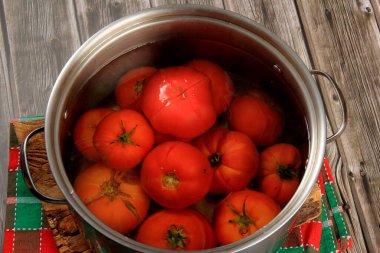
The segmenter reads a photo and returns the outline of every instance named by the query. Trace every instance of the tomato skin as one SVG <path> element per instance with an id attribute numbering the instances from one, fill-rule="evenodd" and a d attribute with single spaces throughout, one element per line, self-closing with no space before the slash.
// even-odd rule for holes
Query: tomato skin
<path id="1" fill-rule="evenodd" d="M 229 244 L 244 238 L 252 234 L 262 227 L 269 223 L 281 210 L 281 207 L 269 197 L 263 193 L 251 190 L 244 190 L 233 192 L 227 195 L 217 206 L 214 213 L 214 220 L 213 220 L 215 236 L 219 245 L 224 245 Z M 240 228 L 238 223 L 232 221 L 236 221 L 239 219 L 238 215 L 231 210 L 231 208 L 242 215 L 244 213 L 242 208 L 245 208 L 245 218 L 251 220 L 252 224 L 244 223 L 246 225 Z"/>
<path id="2" fill-rule="evenodd" d="M 74 182 L 74 186 L 75 192 L 93 214 L 109 227 L 120 233 L 125 234 L 130 232 L 138 226 L 144 219 L 147 214 L 150 204 L 150 200 L 143 190 L 140 184 L 137 170 L 121 171 L 117 171 L 110 168 L 99 162 L 90 165 L 79 173 Z"/>
<path id="3" fill-rule="evenodd" d="M 217 128 L 206 133 L 194 140 L 193 144 L 201 150 L 209 160 L 214 172 L 213 181 L 210 191 L 210 193 L 217 194 L 226 194 L 233 191 L 241 190 L 246 187 L 256 174 L 258 168 L 259 156 L 256 146 L 248 136 L 242 133 L 235 131 L 230 131 L 224 128 Z"/>
<path id="4" fill-rule="evenodd" d="M 148 79 L 144 87 L 144 91 L 141 98 L 141 106 L 142 110 L 152 125 L 154 129 L 161 133 L 170 135 L 181 138 L 191 139 L 203 133 L 213 125 L 216 119 L 216 113 L 212 103 L 212 98 L 209 85 L 209 80 L 206 76 L 195 70 L 189 67 L 182 66 L 176 67 L 169 67 L 158 70 L 155 74 Z"/>
<path id="5" fill-rule="evenodd" d="M 240 95 L 234 98 L 229 109 L 228 121 L 231 129 L 245 133 L 252 138 L 256 145 L 261 146 L 266 146 L 274 143 L 281 136 L 284 126 L 284 120 L 278 105 L 274 106 L 275 103 L 273 99 L 263 92 L 254 90 L 244 95 Z"/>
<path id="6" fill-rule="evenodd" d="M 155 137 L 155 145 L 157 145 L 161 144 L 165 142 L 172 141 L 176 141 L 191 142 L 191 140 L 190 139 L 180 138 L 166 134 L 161 133 L 156 131 L 154 131 Z"/>
<path id="7" fill-rule="evenodd" d="M 207 158 L 196 148 L 190 144 L 178 141 L 166 142 L 155 147 L 145 158 L 142 164 L 141 171 L 141 179 L 142 185 L 147 194 L 160 205 L 164 207 L 177 209 L 186 207 L 196 203 L 204 197 L 208 192 L 211 186 L 213 174 Z"/>
<path id="8" fill-rule="evenodd" d="M 258 182 L 260 191 L 261 191 L 274 199 L 278 203 L 283 206 L 287 204 L 298 188 L 300 182 L 299 181 L 298 175 L 300 171 L 302 163 L 302 157 L 298 148 L 290 144 L 282 143 L 278 143 L 264 149 L 260 155 L 260 162 L 258 174 Z"/>
<path id="9" fill-rule="evenodd" d="M 215 63 L 207 60 L 199 59 L 190 60 L 186 65 L 191 67 L 207 76 L 210 80 L 210 85 L 212 96 L 212 100 L 216 113 L 220 114 L 227 110 L 231 102 L 234 91 L 232 80 L 226 71 Z"/>
<path id="10" fill-rule="evenodd" d="M 208 249 L 216 247 L 216 240 L 214 232 L 212 227 L 210 223 L 206 217 L 198 211 L 194 210 L 194 213 L 203 224 L 205 230 L 206 240 L 204 249 Z"/>
<path id="11" fill-rule="evenodd" d="M 151 127 L 142 114 L 141 114 L 134 110 L 124 109 L 125 110 L 115 111 L 107 115 L 98 125 L 93 138 L 94 144 L 104 163 L 108 166 L 113 168 L 122 170 L 127 169 L 132 169 L 138 165 L 153 146 L 154 142 L 154 133 Z"/>
<path id="12" fill-rule="evenodd" d="M 115 96 L 117 105 L 122 109 L 131 109 L 140 110 L 140 101 L 141 103 L 140 97 L 142 93 L 144 84 L 146 79 L 148 78 L 158 70 L 155 67 L 145 66 L 142 67 L 138 67 L 127 72 L 120 78 L 117 85 L 115 89 Z"/>
<path id="13" fill-rule="evenodd" d="M 135 239 L 139 242 L 159 248 L 175 250 L 198 250 L 211 248 L 216 246 L 214 234 L 209 232 L 213 230 L 212 229 L 206 218 L 196 211 L 190 208 L 180 209 L 174 210 L 164 209 L 153 214 L 146 219 L 139 228 Z M 177 228 L 181 228 L 181 232 L 187 237 L 182 241 L 182 245 L 172 245 L 166 240 L 169 230 L 173 229 L 173 227 Z"/>
<path id="14" fill-rule="evenodd" d="M 73 135 L 74 144 L 77 149 L 83 156 L 89 160 L 94 161 L 100 161 L 100 156 L 94 146 L 93 141 L 93 137 L 96 128 L 99 122 L 107 115 L 114 110 L 107 108 L 94 108 L 87 111 L 81 115 L 74 126 Z"/>

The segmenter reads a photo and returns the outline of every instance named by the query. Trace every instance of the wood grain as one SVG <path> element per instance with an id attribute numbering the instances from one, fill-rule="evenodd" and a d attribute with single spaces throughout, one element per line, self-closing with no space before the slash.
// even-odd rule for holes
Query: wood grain
<path id="1" fill-rule="evenodd" d="M 311 66 L 310 59 L 307 50 L 307 48 L 302 31 L 296 8 L 293 0 L 272 1 L 268 0 L 259 0 L 261 1 L 249 0 L 238 1 L 230 0 L 225 0 L 225 8 L 243 15 L 263 25 L 282 39 L 297 53 L 309 69 Z"/>
<path id="2" fill-rule="evenodd" d="M 370 1 L 305 1 L 299 0 L 297 2 L 315 66 L 330 73 L 335 77 L 341 88 L 346 99 L 350 116 L 346 131 L 338 141 L 338 146 L 342 156 L 342 161 L 337 161 L 339 165 L 336 176 L 339 180 L 339 186 L 351 207 L 348 213 L 356 238 L 355 242 L 358 252 L 379 252 L 380 246 L 379 214 L 380 200 L 380 190 L 378 185 L 380 172 L 380 120 L 380 113 L 378 109 L 380 105 L 380 36 L 375 17 L 372 12 L 368 12 L 363 6 L 370 6 Z M 326 83 L 322 81 L 323 85 L 322 89 L 326 98 L 330 98 L 327 102 L 327 108 L 335 125 L 339 124 L 340 118 L 340 111 L 333 93 Z"/>
<path id="3" fill-rule="evenodd" d="M 0 4 L 1 37 L 0 42 L 1 61 L 0 80 L 1 84 L 0 93 L 1 98 L 0 115 L 0 174 L 6 175 L 8 153 L 9 119 L 17 117 L 39 115 L 44 115 L 49 97 L 55 80 L 65 62 L 79 45 L 79 39 L 76 27 L 73 6 L 70 1 L 25 1 L 21 0 L 11 1 L 3 0 Z M 4 227 L 3 218 L 5 214 L 5 201 L 7 176 L 1 176 L 0 181 L 1 202 L 0 209 L 1 220 L 0 227 L 2 232 Z M 0 234 L 0 247 L 3 243 L 3 233 Z"/>
<path id="4" fill-rule="evenodd" d="M 0 37 L 0 175 L 2 175 L 0 178 L 0 203 L 5 203 L 6 198 L 7 184 L 6 185 L 7 179 L 8 151 L 9 135 L 9 121 L 13 108 L 9 106 L 8 100 L 12 98 L 8 92 L 8 87 L 10 76 L 11 71 L 8 67 L 9 57 L 7 57 L 7 53 L 6 46 L 7 40 L 6 38 L 7 34 L 4 26 L 3 13 L 2 3 L 0 3 L 0 18 L 1 22 Z M 0 204 L 0 227 L 1 231 L 3 231 L 5 219 L 4 219 L 6 210 L 4 204 Z M 0 246 L 4 245 L 3 244 L 3 233 L 1 233 L 0 238 Z M 5 30 L 5 34 L 3 34 L 3 30 Z"/>
<path id="5" fill-rule="evenodd" d="M 74 16 L 73 6 L 70 1 L 29 1 L 18 0 L 14 1 L 3 1 L 9 49 L 9 54 L 13 77 L 13 83 L 6 83 L 10 96 L 9 107 L 14 108 L 14 113 L 18 116 L 31 116 L 37 114 L 44 114 L 53 85 L 60 70 L 74 51 L 79 45 L 79 39 Z"/>
<path id="6" fill-rule="evenodd" d="M 113 0 L 109 1 L 103 0 L 98 0 L 94 1 L 88 0 L 83 1 L 75 1 L 74 3 L 76 7 L 76 13 L 81 41 L 82 43 L 99 30 L 105 27 L 105 26 L 118 19 L 146 8 L 150 8 L 150 4 L 149 0 L 141 0 L 127 1 Z"/>

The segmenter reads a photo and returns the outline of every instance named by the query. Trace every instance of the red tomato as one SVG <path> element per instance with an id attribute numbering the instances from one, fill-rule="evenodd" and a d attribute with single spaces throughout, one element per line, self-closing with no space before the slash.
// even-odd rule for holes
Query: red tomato
<path id="1" fill-rule="evenodd" d="M 140 163 L 149 150 L 153 147 L 154 141 L 154 134 L 152 128 L 143 116 L 143 115 L 133 110 L 126 109 L 113 112 L 106 116 L 98 125 L 93 138 L 95 146 L 103 161 L 106 165 L 115 169 L 132 169 Z"/>
<path id="2" fill-rule="evenodd" d="M 197 202 L 203 198 L 208 192 L 211 186 L 212 180 L 212 173 L 211 168 L 207 159 L 199 150 L 190 144 L 178 141 L 166 142 L 155 147 L 146 157 L 143 162 L 141 170 L 141 180 L 143 188 L 149 196 L 159 204 L 167 208 L 184 208 Z"/>
<path id="3" fill-rule="evenodd" d="M 187 63 L 186 65 L 191 67 L 204 74 L 210 79 L 210 85 L 212 96 L 212 101 L 217 114 L 220 114 L 227 110 L 230 104 L 234 90 L 232 81 L 230 77 L 227 72 L 218 65 L 212 62 L 207 60 L 196 59 Z"/>
<path id="4" fill-rule="evenodd" d="M 242 133 L 228 130 L 223 128 L 212 130 L 197 138 L 193 143 L 197 147 L 205 154 L 209 161 L 214 172 L 213 181 L 210 192 L 216 194 L 223 194 L 242 189 L 246 187 L 256 174 L 258 168 L 259 156 L 256 146 L 248 136 Z"/>
<path id="5" fill-rule="evenodd" d="M 148 79 L 144 87 L 144 92 L 142 95 L 141 107 L 144 113 L 156 130 L 161 133 L 167 134 L 181 138 L 193 138 L 203 133 L 212 126 L 216 119 L 216 113 L 212 103 L 212 99 L 209 84 L 209 79 L 204 75 L 189 67 L 182 66 L 178 67 L 170 67 L 161 69 Z"/>
<path id="6" fill-rule="evenodd" d="M 74 128 L 73 135 L 74 145 L 83 156 L 90 160 L 99 161 L 100 157 L 97 151 L 94 146 L 93 141 L 93 136 L 96 128 L 99 122 L 107 115 L 114 110 L 107 108 L 95 108 L 89 110 L 82 114 L 76 123 Z"/>
<path id="7" fill-rule="evenodd" d="M 263 92 L 257 90 L 253 90 L 245 95 L 241 95 L 234 98 L 229 109 L 229 117 L 228 119 L 231 129 L 242 132 L 250 136 L 255 143 L 260 146 L 264 146 L 272 144 L 279 138 L 282 133 L 284 124 L 284 120 L 281 112 L 278 108 L 273 99 Z"/>
<path id="8" fill-rule="evenodd" d="M 265 194 L 251 190 L 244 190 L 231 193 L 217 205 L 214 214 L 214 230 L 217 241 L 220 245 L 224 245 L 232 243 L 248 236 L 252 234 L 262 227 L 268 224 L 281 210 L 280 206 Z"/>
<path id="9" fill-rule="evenodd" d="M 75 180 L 74 185 L 75 192 L 93 214 L 109 227 L 123 234 L 131 232 L 134 229 L 142 222 L 147 214 L 149 208 L 150 200 L 141 187 L 139 180 L 139 175 L 137 170 L 120 171 L 116 171 L 108 167 L 101 163 L 95 163 L 81 171 Z"/>
<path id="10" fill-rule="evenodd" d="M 192 141 L 190 139 L 180 138 L 166 134 L 161 133 L 156 131 L 154 131 L 155 137 L 155 145 L 157 145 L 161 144 L 165 142 L 172 141 L 179 141 L 188 142 Z"/>
<path id="11" fill-rule="evenodd" d="M 124 74 L 120 79 L 116 87 L 115 92 L 116 102 L 118 106 L 122 109 L 126 109 L 127 108 L 132 109 L 136 109 L 136 110 L 140 109 L 140 96 L 143 90 L 144 83 L 147 78 L 157 71 L 157 69 L 153 67 L 145 66 L 143 67 L 139 67 L 131 70 Z"/>
<path id="12" fill-rule="evenodd" d="M 258 176 L 259 190 L 271 197 L 278 203 L 283 206 L 287 204 L 296 191 L 299 185 L 299 174 L 302 163 L 301 153 L 296 147 L 290 144 L 280 143 L 271 146 L 262 151 L 260 155 L 260 162 Z"/>
<path id="13" fill-rule="evenodd" d="M 206 241 L 204 249 L 207 249 L 216 247 L 216 240 L 214 232 L 212 227 L 210 223 L 206 217 L 201 213 L 195 210 L 194 211 L 193 213 L 197 216 L 198 216 L 199 220 L 203 223 L 205 231 L 206 237 Z"/>
<path id="14" fill-rule="evenodd" d="M 174 250 L 201 250 L 215 247 L 215 238 L 210 225 L 206 218 L 196 211 L 192 209 L 164 210 L 164 209 L 148 217 L 139 228 L 136 237 L 137 241 L 148 245 L 160 248 Z"/>

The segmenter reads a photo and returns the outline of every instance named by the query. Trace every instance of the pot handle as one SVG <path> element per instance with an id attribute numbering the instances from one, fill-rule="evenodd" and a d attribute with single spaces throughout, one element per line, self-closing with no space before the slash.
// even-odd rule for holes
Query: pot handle
<path id="1" fill-rule="evenodd" d="M 68 204 L 67 200 L 63 198 L 61 199 L 50 197 L 43 194 L 38 190 L 32 178 L 28 164 L 27 151 L 27 144 L 32 136 L 44 130 L 44 127 L 39 127 L 28 134 L 24 141 L 20 150 L 20 167 L 25 181 L 27 186 L 32 193 L 36 197 L 42 201 L 55 204 Z"/>
<path id="2" fill-rule="evenodd" d="M 333 77 L 327 73 L 319 70 L 310 70 L 311 75 L 317 75 L 325 77 L 330 83 L 334 89 L 335 92 L 339 101 L 341 109 L 342 121 L 337 131 L 330 136 L 329 137 L 328 136 L 326 141 L 329 142 L 333 141 L 342 134 L 345 128 L 346 128 L 348 116 L 347 113 L 347 109 L 346 102 L 341 91 Z"/>

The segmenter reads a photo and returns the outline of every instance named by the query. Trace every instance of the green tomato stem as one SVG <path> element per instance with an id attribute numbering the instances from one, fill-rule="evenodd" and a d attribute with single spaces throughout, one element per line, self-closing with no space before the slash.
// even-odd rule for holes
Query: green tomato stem
<path id="1" fill-rule="evenodd" d="M 287 164 L 289 165 L 280 165 L 278 169 L 278 175 L 279 175 L 281 179 L 288 180 L 290 180 L 294 178 L 296 178 L 299 176 L 295 173 L 294 168 L 295 167 L 291 164 Z"/>
<path id="2" fill-rule="evenodd" d="M 131 138 L 135 131 L 137 127 L 137 125 L 134 126 L 132 130 L 128 133 L 127 133 L 122 120 L 121 121 L 121 126 L 122 132 L 119 136 L 118 134 L 118 139 L 112 142 L 113 143 L 118 143 L 118 142 L 122 144 L 123 146 L 127 144 L 130 144 L 134 146 L 138 146 L 140 145 L 136 143 L 131 140 Z"/>
<path id="3" fill-rule="evenodd" d="M 167 240 L 168 246 L 172 249 L 178 249 L 176 248 L 184 249 L 186 246 L 188 237 L 187 236 L 184 232 L 183 230 L 183 226 L 176 227 L 178 226 L 175 225 L 170 225 L 170 226 L 165 237 L 166 242 Z"/>
<path id="4" fill-rule="evenodd" d="M 239 212 L 228 203 L 226 205 L 236 216 L 236 218 L 228 221 L 228 222 L 232 223 L 237 224 L 239 229 L 239 233 L 242 235 L 249 233 L 251 224 L 252 225 L 256 227 L 256 226 L 255 222 L 246 214 L 246 202 L 247 198 L 245 198 L 243 204 L 242 208 L 242 212 Z"/>

